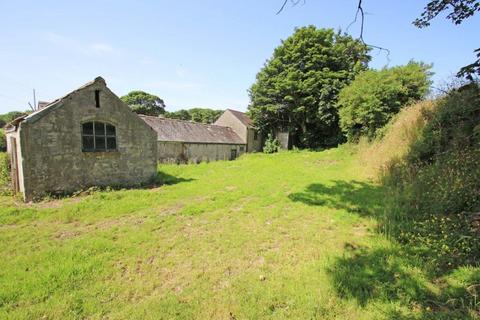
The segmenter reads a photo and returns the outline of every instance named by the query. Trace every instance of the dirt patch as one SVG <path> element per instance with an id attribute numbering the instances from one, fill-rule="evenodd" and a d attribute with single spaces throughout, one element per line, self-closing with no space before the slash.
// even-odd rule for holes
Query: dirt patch
<path id="1" fill-rule="evenodd" d="M 96 231 L 107 230 L 118 226 L 131 225 L 129 226 L 143 224 L 147 217 L 145 216 L 126 216 L 124 217 L 110 219 L 84 225 L 78 224 L 78 223 L 73 226 L 74 228 L 70 230 L 63 230 L 53 235 L 53 238 L 59 240 L 66 240 Z"/>
<path id="2" fill-rule="evenodd" d="M 316 160 L 314 163 L 317 165 L 323 166 L 328 165 L 335 165 L 339 163 L 339 161 L 338 160 L 326 159 L 322 159 L 320 160 Z"/>

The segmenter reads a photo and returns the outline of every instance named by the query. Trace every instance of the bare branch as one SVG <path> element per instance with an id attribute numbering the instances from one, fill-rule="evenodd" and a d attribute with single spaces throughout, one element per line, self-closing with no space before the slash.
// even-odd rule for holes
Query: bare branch
<path id="1" fill-rule="evenodd" d="M 289 0 L 284 0 L 284 2 L 281 7 L 276 14 L 277 15 L 281 13 L 284 9 L 288 1 Z"/>
<path id="2" fill-rule="evenodd" d="M 288 0 L 284 0 L 284 1 L 281 7 L 276 14 L 277 15 L 281 13 L 285 8 L 285 7 L 288 2 Z M 302 1 L 305 3 L 306 0 L 290 0 L 290 1 L 292 4 L 292 6 L 295 6 Z"/>
<path id="3" fill-rule="evenodd" d="M 365 14 L 362 4 L 362 0 L 359 0 L 354 20 L 349 24 L 346 30 L 348 31 L 350 27 L 358 21 L 358 17 L 360 16 L 360 34 L 358 38 L 365 46 L 382 51 L 386 51 L 386 57 L 388 62 L 390 62 L 390 50 L 386 48 L 366 43 L 363 36 L 364 32 Z"/>

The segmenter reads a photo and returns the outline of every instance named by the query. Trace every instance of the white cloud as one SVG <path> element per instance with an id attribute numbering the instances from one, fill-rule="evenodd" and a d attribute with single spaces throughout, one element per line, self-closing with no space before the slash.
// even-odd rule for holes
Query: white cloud
<path id="1" fill-rule="evenodd" d="M 112 46 L 109 45 L 105 43 L 92 43 L 94 44 L 90 44 L 87 49 L 88 49 L 87 52 L 98 55 L 103 55 L 115 53 L 115 51 Z"/>
<path id="2" fill-rule="evenodd" d="M 145 57 L 138 60 L 138 62 L 139 64 L 148 66 L 155 65 L 157 63 L 155 59 L 150 58 Z"/>
<path id="3" fill-rule="evenodd" d="M 205 86 L 199 83 L 192 82 L 172 81 L 157 81 L 149 84 L 150 87 L 155 88 L 161 89 L 180 90 L 192 90 L 201 89 L 205 87 Z"/>
<path id="4" fill-rule="evenodd" d="M 52 32 L 45 32 L 42 36 L 49 43 L 62 48 L 69 51 L 73 51 L 84 55 L 91 56 L 109 56 L 116 55 L 120 52 L 107 43 L 84 43 L 80 41 L 73 38 L 68 37 Z"/>
<path id="5" fill-rule="evenodd" d="M 185 67 L 181 66 L 180 66 L 176 68 L 175 73 L 178 78 L 183 79 L 188 75 L 188 71 Z"/>

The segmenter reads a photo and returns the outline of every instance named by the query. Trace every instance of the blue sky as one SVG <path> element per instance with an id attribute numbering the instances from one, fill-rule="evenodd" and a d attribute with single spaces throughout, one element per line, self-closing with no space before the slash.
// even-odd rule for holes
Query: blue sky
<path id="1" fill-rule="evenodd" d="M 12 1 L 0 0 L 0 113 L 28 108 L 27 101 L 33 101 L 32 88 L 36 88 L 37 100 L 51 101 L 100 75 L 105 78 L 109 87 L 120 96 L 138 88 L 164 98 L 168 110 L 192 107 L 231 108 L 246 110 L 249 101 L 247 91 L 255 79 L 256 74 L 277 45 L 291 34 L 295 27 L 312 24 L 320 27 L 345 29 L 354 17 L 357 1 L 306 0 L 304 5 L 289 6 L 279 15 L 275 14 L 283 0 L 202 0 L 116 1 L 112 0 L 82 1 Z M 376 0 L 363 0 L 367 14 L 364 37 L 368 43 L 388 48 L 391 52 L 389 62 L 384 53 L 373 52 L 372 67 L 403 64 L 412 59 L 434 64 L 434 80 L 439 83 L 452 76 L 460 67 L 473 61 L 473 50 L 480 45 L 480 14 L 457 27 L 440 16 L 428 29 L 417 29 L 411 23 L 421 12 L 427 0 L 386 1 Z M 358 35 L 360 25 L 353 25 L 348 31 L 353 35 Z"/>

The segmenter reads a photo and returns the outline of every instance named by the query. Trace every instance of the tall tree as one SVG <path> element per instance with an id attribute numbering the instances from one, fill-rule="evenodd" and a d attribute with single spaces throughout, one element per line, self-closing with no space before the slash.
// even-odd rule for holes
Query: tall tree
<path id="1" fill-rule="evenodd" d="M 256 81 L 249 90 L 250 98 L 249 112 L 255 123 L 265 135 L 277 129 L 288 130 L 292 137 L 294 144 L 300 147 L 313 147 L 330 146 L 341 142 L 342 136 L 338 123 L 338 116 L 336 106 L 339 91 L 354 79 L 355 75 L 366 68 L 369 60 L 368 49 L 362 42 L 340 32 L 336 32 L 332 29 L 317 29 L 314 25 L 295 29 L 295 33 L 280 44 L 274 51 L 273 55 L 265 64 L 256 77 Z"/>
<path id="2" fill-rule="evenodd" d="M 126 95 L 121 97 L 121 100 L 129 106 L 135 113 L 154 116 L 157 116 L 165 113 L 165 104 L 163 100 L 157 96 L 141 91 L 132 91 Z"/>

